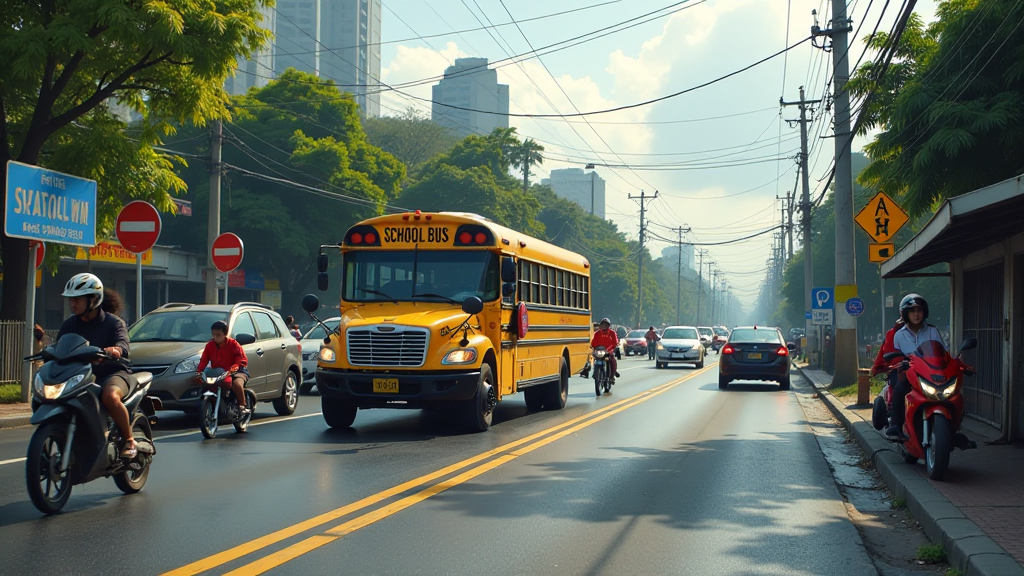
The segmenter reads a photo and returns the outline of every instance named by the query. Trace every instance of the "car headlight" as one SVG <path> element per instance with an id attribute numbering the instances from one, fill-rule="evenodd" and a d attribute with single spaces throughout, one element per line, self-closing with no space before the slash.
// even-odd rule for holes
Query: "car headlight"
<path id="1" fill-rule="evenodd" d="M 664 347 L 660 342 L 656 344 L 656 349 L 659 350 L 664 350 Z"/>
<path id="2" fill-rule="evenodd" d="M 328 347 L 322 347 L 318 354 L 318 358 L 320 362 L 331 363 L 336 361 L 336 355 L 334 350 Z"/>
<path id="3" fill-rule="evenodd" d="M 174 370 L 176 374 L 192 372 L 196 373 L 200 359 L 200 354 L 196 354 L 178 363 Z"/>
<path id="4" fill-rule="evenodd" d="M 458 364 L 470 364 L 476 362 L 477 354 L 475 349 L 468 348 L 466 349 L 459 349 L 448 352 L 443 359 L 441 363 L 445 365 Z"/>

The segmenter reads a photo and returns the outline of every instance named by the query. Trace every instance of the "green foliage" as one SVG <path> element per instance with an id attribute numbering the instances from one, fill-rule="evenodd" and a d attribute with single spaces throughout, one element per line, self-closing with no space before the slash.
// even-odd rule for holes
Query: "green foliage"
<path id="1" fill-rule="evenodd" d="M 437 155 L 448 153 L 459 140 L 448 132 L 444 127 L 426 118 L 420 116 L 411 108 L 400 116 L 369 118 L 363 120 L 363 127 L 366 133 L 367 141 L 392 155 L 407 166 L 411 170 Z"/>
<path id="2" fill-rule="evenodd" d="M 891 508 L 894 509 L 902 509 L 906 508 L 907 504 L 906 500 L 902 498 L 897 498 L 892 501 Z"/>
<path id="3" fill-rule="evenodd" d="M 21 402 L 21 387 L 20 383 L 0 383 L 0 404 L 4 404 L 17 403 Z"/>
<path id="4" fill-rule="evenodd" d="M 916 559 L 926 563 L 932 564 L 946 562 L 947 556 L 945 549 L 939 545 L 930 544 L 922 546 L 917 549 Z"/>

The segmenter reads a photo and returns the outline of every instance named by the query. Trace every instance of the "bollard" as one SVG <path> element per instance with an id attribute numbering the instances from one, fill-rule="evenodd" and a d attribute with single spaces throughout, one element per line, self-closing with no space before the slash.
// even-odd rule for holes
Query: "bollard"
<path id="1" fill-rule="evenodd" d="M 871 374 L 870 369 L 862 368 L 858 368 L 858 382 L 857 405 L 870 405 L 870 382 Z"/>

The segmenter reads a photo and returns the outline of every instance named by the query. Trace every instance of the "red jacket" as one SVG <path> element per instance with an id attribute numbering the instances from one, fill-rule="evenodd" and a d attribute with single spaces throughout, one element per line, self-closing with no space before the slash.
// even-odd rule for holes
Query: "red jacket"
<path id="1" fill-rule="evenodd" d="M 247 357 L 241 345 L 234 339 L 227 337 L 223 345 L 218 347 L 215 341 L 211 340 L 209 341 L 203 351 L 196 371 L 201 374 L 208 361 L 211 368 L 220 368 L 230 372 L 235 372 L 241 368 L 245 368 L 247 364 Z"/>
<path id="2" fill-rule="evenodd" d="M 894 343 L 894 336 L 897 331 L 902 328 L 903 324 L 898 324 L 887 331 L 882 345 L 877 355 L 872 368 L 872 376 L 877 374 L 888 371 L 888 365 L 883 358 L 885 354 L 896 351 Z"/>
<path id="3" fill-rule="evenodd" d="M 618 340 L 618 336 L 614 330 L 609 329 L 607 330 L 598 330 L 594 335 L 591 341 L 591 347 L 595 348 L 599 346 L 604 346 L 608 352 L 613 352 L 617 348 Z"/>

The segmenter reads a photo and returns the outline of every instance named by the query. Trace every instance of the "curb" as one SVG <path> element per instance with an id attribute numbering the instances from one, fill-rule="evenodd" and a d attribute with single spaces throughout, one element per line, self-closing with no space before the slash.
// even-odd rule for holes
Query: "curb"
<path id="1" fill-rule="evenodd" d="M 30 425 L 31 413 L 26 415 L 4 417 L 0 417 L 0 429 L 13 428 L 21 427 Z"/>
<path id="2" fill-rule="evenodd" d="M 904 463 L 903 459 L 871 425 L 859 417 L 850 413 L 835 396 L 817 384 L 797 366 L 802 376 L 810 382 L 824 403 L 840 422 L 846 427 L 862 449 L 869 455 L 872 463 L 895 497 L 905 500 L 910 511 L 933 542 L 940 543 L 947 550 L 949 564 L 967 576 L 1024 576 L 1024 567 L 1019 563 L 924 478 Z"/>

